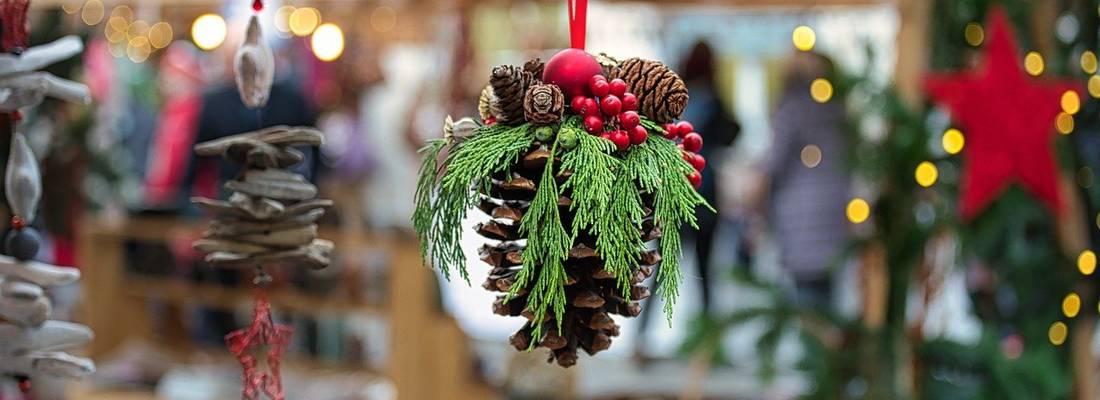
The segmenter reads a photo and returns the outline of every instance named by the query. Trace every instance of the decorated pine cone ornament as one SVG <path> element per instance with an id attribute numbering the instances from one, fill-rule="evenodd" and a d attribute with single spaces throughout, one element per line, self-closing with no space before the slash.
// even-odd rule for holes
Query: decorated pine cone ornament
<path id="1" fill-rule="evenodd" d="M 521 99 L 515 95 L 525 75 L 537 69 L 502 66 L 493 70 L 490 80 L 493 90 L 495 123 L 478 124 L 461 144 L 446 138 L 432 140 L 426 150 L 415 197 L 416 207 L 413 218 L 423 257 L 449 277 L 456 270 L 469 282 L 468 264 L 473 258 L 464 253 L 460 241 L 467 228 L 463 223 L 469 211 L 477 208 L 487 219 L 472 230 L 487 239 L 476 257 L 490 266 L 483 288 L 500 294 L 491 309 L 495 314 L 526 318 L 526 323 L 509 340 L 518 350 L 549 349 L 549 361 L 568 367 L 578 362 L 578 352 L 595 354 L 608 348 L 621 331 L 614 316 L 633 317 L 642 312 L 640 302 L 654 291 L 646 279 L 657 274 L 655 291 L 665 297 L 666 312 L 671 312 L 682 276 L 678 264 L 681 228 L 695 225 L 695 208 L 707 202 L 692 188 L 698 173 L 686 152 L 687 140 L 639 110 L 640 100 L 623 79 L 606 79 L 596 58 L 582 51 L 570 48 L 546 62 L 540 80 L 532 78 Z M 568 99 L 572 113 L 562 112 Z"/>
<path id="2" fill-rule="evenodd" d="M 631 58 L 621 62 L 611 70 L 611 78 L 622 79 L 638 96 L 640 111 L 654 121 L 660 123 L 667 123 L 678 119 L 686 107 L 688 99 L 687 87 L 681 78 L 667 66 L 661 62 L 636 58 Z"/>

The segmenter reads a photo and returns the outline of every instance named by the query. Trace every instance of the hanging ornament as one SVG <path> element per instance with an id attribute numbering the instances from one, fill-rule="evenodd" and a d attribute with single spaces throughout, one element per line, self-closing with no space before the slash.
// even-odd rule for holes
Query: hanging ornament
<path id="1" fill-rule="evenodd" d="M 989 15 L 989 40 L 986 45 L 978 68 L 972 71 L 930 75 L 924 83 L 930 97 L 949 110 L 952 117 L 967 133 L 961 189 L 960 211 L 964 220 L 972 220 L 1003 192 L 1008 183 L 1018 183 L 1033 194 L 1054 214 L 1060 214 L 1063 207 L 1057 188 L 1058 176 L 1053 150 L 1055 120 L 1061 111 L 1060 100 L 1067 91 L 1081 92 L 1080 85 L 1072 81 L 1039 80 L 1031 77 L 1023 70 L 1014 31 L 1003 9 L 992 8 Z"/>
<path id="2" fill-rule="evenodd" d="M 0 256 L 0 374 L 14 379 L 22 392 L 29 393 L 32 387 L 31 376 L 49 375 L 57 377 L 80 378 L 92 373 L 96 367 L 91 360 L 61 352 L 88 343 L 94 335 L 85 325 L 47 320 L 53 306 L 44 288 L 70 284 L 79 279 L 81 273 L 75 268 L 53 266 L 34 261 L 41 243 L 41 237 L 33 227 L 42 190 L 41 179 L 37 160 L 20 128 L 21 109 L 38 105 L 46 96 L 78 102 L 88 102 L 88 87 L 37 70 L 80 53 L 83 46 L 78 38 L 69 36 L 47 45 L 28 48 L 26 13 L 29 5 L 27 0 L 0 0 L 0 46 L 6 54 L 0 54 L 0 111 L 8 114 L 5 122 L 12 139 L 5 172 L 5 196 L 13 214 L 10 220 L 10 229 L 0 249 L 6 256 Z"/>
<path id="3" fill-rule="evenodd" d="M 240 96 L 246 106 L 253 109 L 263 107 L 267 103 L 274 78 L 274 57 L 271 49 L 263 36 L 257 15 L 252 15 L 249 20 L 244 41 L 237 51 L 235 58 L 235 79 Z"/>
<path id="4" fill-rule="evenodd" d="M 653 292 L 645 280 L 657 273 L 657 292 L 665 296 L 666 312 L 670 313 L 682 276 L 678 266 L 682 226 L 696 224 L 695 209 L 706 202 L 692 187 L 706 161 L 686 157 L 686 148 L 702 144 L 690 124 L 684 123 L 671 133 L 659 123 L 677 119 L 687 98 L 679 77 L 658 61 L 641 61 L 661 83 L 659 90 L 602 75 L 619 65 L 611 56 L 598 59 L 584 51 L 585 0 L 569 4 L 572 48 L 558 53 L 545 64 L 533 59 L 523 67 L 504 65 L 493 69 L 479 106 L 482 122 L 460 144 L 451 138 L 458 122 L 445 123 L 445 138 L 432 141 L 426 149 L 415 198 L 414 224 L 425 260 L 447 275 L 456 270 L 468 281 L 467 260 L 461 244 L 467 212 L 475 207 L 489 218 L 473 229 L 488 241 L 479 251 L 479 258 L 491 267 L 483 288 L 500 294 L 492 306 L 495 314 L 525 318 L 526 322 L 509 340 L 516 350 L 549 349 L 549 360 L 567 368 L 578 362 L 578 351 L 595 354 L 608 348 L 622 330 L 611 315 L 633 317 L 642 312 L 640 302 Z M 666 106 L 661 96 L 676 97 Z"/>
<path id="5" fill-rule="evenodd" d="M 232 332 L 226 336 L 226 342 L 230 351 L 242 365 L 244 385 L 242 393 L 242 400 L 259 400 L 262 393 L 271 399 L 284 399 L 284 393 L 281 380 L 280 364 L 283 355 L 289 344 L 294 330 L 288 326 L 274 323 L 270 311 L 270 305 L 262 290 L 255 300 L 253 320 L 249 327 Z"/>

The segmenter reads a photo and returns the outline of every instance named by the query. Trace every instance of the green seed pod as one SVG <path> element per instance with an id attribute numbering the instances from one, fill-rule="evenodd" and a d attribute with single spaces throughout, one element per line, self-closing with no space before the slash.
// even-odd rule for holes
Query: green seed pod
<path id="1" fill-rule="evenodd" d="M 535 128 L 535 138 L 540 141 L 545 142 L 549 141 L 553 136 L 554 130 L 551 126 L 546 125 Z"/>
<path id="2" fill-rule="evenodd" d="M 570 130 L 563 130 L 559 135 L 558 142 L 561 147 L 565 149 L 571 149 L 577 146 L 578 140 L 576 133 Z"/>

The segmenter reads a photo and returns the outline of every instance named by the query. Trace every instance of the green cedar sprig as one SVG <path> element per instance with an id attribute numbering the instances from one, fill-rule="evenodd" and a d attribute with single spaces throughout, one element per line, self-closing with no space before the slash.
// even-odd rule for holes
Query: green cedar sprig
<path id="1" fill-rule="evenodd" d="M 422 156 L 423 160 L 418 173 L 418 179 L 414 199 L 415 208 L 412 219 L 414 227 L 419 239 L 419 248 L 422 259 L 428 260 L 429 254 L 429 242 L 427 236 L 434 217 L 432 202 L 434 196 L 437 192 L 436 183 L 439 175 L 438 166 L 439 157 L 448 142 L 442 138 L 428 141 L 427 145 L 418 151 Z"/>
<path id="2" fill-rule="evenodd" d="M 428 209 L 427 214 L 414 212 L 414 226 L 427 260 L 432 262 L 449 280 L 451 269 L 457 269 L 465 281 L 469 282 L 465 256 L 460 243 L 466 212 L 477 204 L 480 194 L 473 188 L 487 184 L 492 174 L 508 170 L 533 143 L 533 130 L 526 124 L 515 126 L 505 126 L 498 124 L 479 128 L 472 137 L 450 147 L 450 152 L 444 162 L 444 170 L 438 180 L 434 178 L 434 168 L 422 169 L 415 200 L 417 210 Z M 440 149 L 435 148 L 438 144 L 429 145 L 428 154 L 438 156 Z M 431 200 L 432 184 L 437 182 L 435 198 Z"/>
<path id="3" fill-rule="evenodd" d="M 521 222 L 520 230 L 527 233 L 527 246 L 522 255 L 523 266 L 516 278 L 516 283 L 510 290 L 509 299 L 514 298 L 522 288 L 527 288 L 531 280 L 538 274 L 534 287 L 529 290 L 527 305 L 534 313 L 534 321 L 543 321 L 548 312 L 553 311 L 559 332 L 561 328 L 566 302 L 564 283 L 567 277 L 563 262 L 567 257 L 572 244 L 572 239 L 563 226 L 558 207 L 559 190 L 554 178 L 553 165 L 558 146 L 556 142 L 550 149 L 550 155 L 543 172 L 535 196 Z M 541 338 L 544 323 L 537 323 L 532 334 L 532 338 Z"/>

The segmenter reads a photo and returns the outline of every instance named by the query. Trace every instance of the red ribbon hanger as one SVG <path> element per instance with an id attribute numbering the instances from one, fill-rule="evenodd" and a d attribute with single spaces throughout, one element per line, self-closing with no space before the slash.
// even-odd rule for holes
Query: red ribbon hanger
<path id="1" fill-rule="evenodd" d="M 571 44 L 572 48 L 584 50 L 586 37 L 586 21 L 588 0 L 566 0 L 568 10 Z"/>

